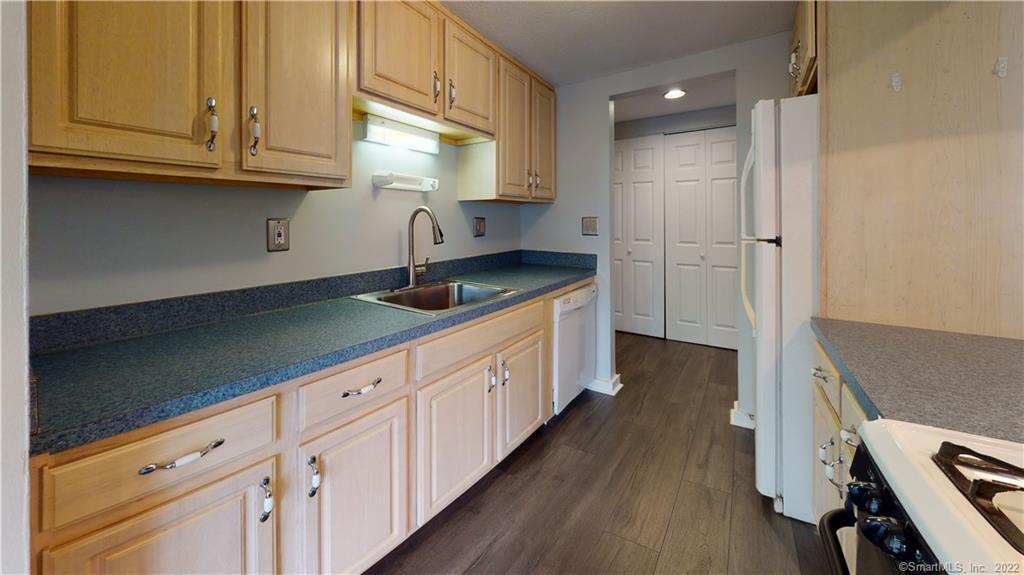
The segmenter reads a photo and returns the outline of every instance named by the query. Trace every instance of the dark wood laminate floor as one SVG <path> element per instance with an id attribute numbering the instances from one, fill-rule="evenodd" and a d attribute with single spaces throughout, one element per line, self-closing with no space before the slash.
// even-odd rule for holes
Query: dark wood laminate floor
<path id="1" fill-rule="evenodd" d="M 585 391 L 565 412 L 542 429 L 473 488 L 370 570 L 375 574 L 506 573 L 622 573 L 626 574 L 699 573 L 816 574 L 825 572 L 824 559 L 813 527 L 773 513 L 771 501 L 758 495 L 754 486 L 753 433 L 728 425 L 728 412 L 736 393 L 736 353 L 729 351 L 620 333 L 616 337 L 617 366 L 625 388 L 614 398 Z"/>

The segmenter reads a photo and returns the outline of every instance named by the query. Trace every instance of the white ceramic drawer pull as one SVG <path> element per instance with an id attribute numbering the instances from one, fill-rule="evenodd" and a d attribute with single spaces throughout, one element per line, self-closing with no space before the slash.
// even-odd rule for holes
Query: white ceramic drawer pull
<path id="1" fill-rule="evenodd" d="M 308 497 L 315 497 L 321 485 L 321 477 L 317 462 L 317 458 L 315 455 L 309 457 L 306 464 L 312 469 L 311 484 L 310 490 L 308 492 Z"/>
<path id="2" fill-rule="evenodd" d="M 205 456 L 211 451 L 219 447 L 225 443 L 225 439 L 220 438 L 211 442 L 201 450 L 189 453 L 168 463 L 160 464 L 155 463 L 146 465 L 138 470 L 138 475 L 146 475 L 158 470 L 168 470 L 184 466 L 194 462 Z"/>
<path id="3" fill-rule="evenodd" d="M 365 394 L 375 389 L 383 381 L 381 377 L 377 377 L 374 381 L 367 385 L 361 388 L 353 390 L 347 390 L 342 393 L 342 398 L 346 398 L 352 396 L 357 396 Z"/>
<path id="4" fill-rule="evenodd" d="M 829 452 L 830 447 L 834 446 L 834 440 L 830 438 L 827 442 L 825 442 L 818 446 L 817 455 L 820 462 L 827 465 L 830 457 Z"/>
<path id="5" fill-rule="evenodd" d="M 273 493 L 270 484 L 270 477 L 268 476 L 262 479 L 260 486 L 264 491 L 263 507 L 263 511 L 259 518 L 259 522 L 265 522 L 270 516 L 274 508 L 274 504 Z"/>
<path id="6" fill-rule="evenodd" d="M 854 448 L 858 447 L 860 443 L 860 439 L 857 431 L 849 428 L 845 428 L 840 431 L 840 436 L 842 441 L 847 445 Z"/>

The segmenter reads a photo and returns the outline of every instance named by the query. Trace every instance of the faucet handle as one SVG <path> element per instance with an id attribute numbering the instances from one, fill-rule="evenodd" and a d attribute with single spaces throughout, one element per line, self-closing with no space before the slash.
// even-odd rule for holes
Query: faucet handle
<path id="1" fill-rule="evenodd" d="M 422 264 L 416 264 L 414 270 L 415 268 L 415 273 L 417 277 L 421 276 L 425 274 L 427 270 L 427 266 L 429 263 L 431 257 L 427 256 Z"/>

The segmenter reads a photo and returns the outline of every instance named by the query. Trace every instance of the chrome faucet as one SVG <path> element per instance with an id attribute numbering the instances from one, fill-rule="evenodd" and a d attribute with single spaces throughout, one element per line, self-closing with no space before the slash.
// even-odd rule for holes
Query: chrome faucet
<path id="1" fill-rule="evenodd" d="M 413 211 L 410 217 L 408 225 L 408 269 L 409 283 L 406 289 L 417 286 L 417 278 L 426 273 L 430 257 L 427 257 L 423 264 L 419 265 L 415 263 L 415 245 L 414 226 L 416 218 L 420 213 L 426 213 L 431 221 L 434 245 L 442 244 L 444 241 L 443 233 L 433 212 L 427 206 L 420 206 Z"/>

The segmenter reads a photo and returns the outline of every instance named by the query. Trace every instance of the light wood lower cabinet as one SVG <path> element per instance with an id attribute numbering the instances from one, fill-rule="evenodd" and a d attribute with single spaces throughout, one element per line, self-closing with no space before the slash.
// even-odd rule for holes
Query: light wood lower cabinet
<path id="1" fill-rule="evenodd" d="M 303 478 L 295 492 L 304 511 L 302 521 L 304 553 L 304 573 L 360 573 L 405 539 L 408 531 L 408 400 L 402 399 L 300 446 L 295 479 Z M 320 485 L 314 490 L 317 476 Z"/>
<path id="2" fill-rule="evenodd" d="M 165 573 L 240 573 L 263 574 L 276 572 L 277 517 L 272 513 L 265 521 L 261 521 L 267 491 L 261 485 L 265 478 L 272 495 L 276 485 L 273 459 L 232 474 L 146 512 L 76 540 L 51 548 L 42 554 L 42 572 L 57 574 L 105 573 L 110 574 Z"/>
<path id="3" fill-rule="evenodd" d="M 417 522 L 421 526 L 488 472 L 493 463 L 494 430 L 493 425 L 493 392 L 496 382 L 491 355 L 428 385 L 417 391 L 418 443 L 418 505 Z"/>
<path id="4" fill-rule="evenodd" d="M 499 461 L 510 453 L 544 423 L 544 400 L 543 385 L 545 380 L 543 372 L 544 366 L 543 355 L 544 332 L 537 332 L 499 352 L 496 358 L 500 383 L 497 388 L 497 438 L 496 453 Z"/>

